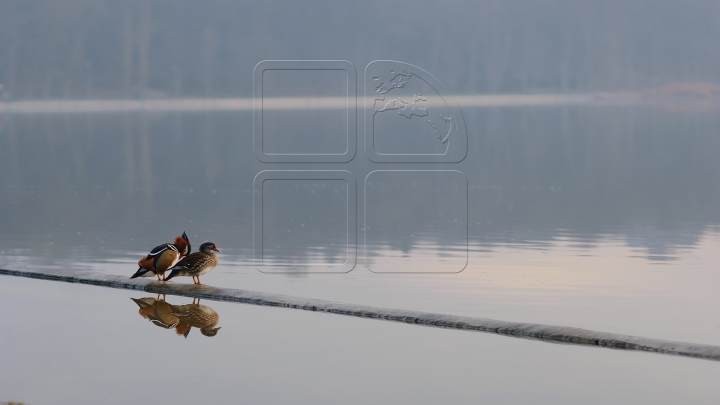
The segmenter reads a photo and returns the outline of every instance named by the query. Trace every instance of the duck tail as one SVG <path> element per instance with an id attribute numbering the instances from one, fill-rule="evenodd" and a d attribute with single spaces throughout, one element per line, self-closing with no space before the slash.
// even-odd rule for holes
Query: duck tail
<path id="1" fill-rule="evenodd" d="M 147 269 L 143 269 L 145 268 L 140 267 L 136 273 L 130 277 L 132 279 L 143 276 L 145 274 L 150 271 Z"/>
<path id="2" fill-rule="evenodd" d="M 130 298 L 142 309 L 146 308 L 150 305 L 140 299 Z"/>
<path id="3" fill-rule="evenodd" d="M 177 270 L 172 270 L 169 275 L 165 278 L 165 281 L 167 281 L 171 279 L 177 275 L 178 275 L 179 271 Z"/>

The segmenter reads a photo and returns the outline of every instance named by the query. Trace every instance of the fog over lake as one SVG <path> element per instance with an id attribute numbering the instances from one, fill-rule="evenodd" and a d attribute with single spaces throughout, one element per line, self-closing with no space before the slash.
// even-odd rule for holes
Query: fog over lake
<path id="1" fill-rule="evenodd" d="M 303 2 L 42 0 L 0 3 L 0 269 L 130 277 L 149 250 L 186 232 L 195 253 L 208 240 L 220 247 L 219 266 L 201 280 L 209 286 L 383 308 L 576 328 L 707 345 L 720 343 L 720 209 L 720 3 L 713 1 L 433 1 Z M 489 399 L 502 403 L 718 403 L 720 369 L 714 361 L 551 344 L 476 333 L 239 304 L 178 296 L 0 276 L 0 313 L 0 402 L 51 403 L 248 401 L 252 403 L 472 403 Z M 165 370 L 162 384 L 151 383 L 140 370 Z M 181 314 L 200 309 L 210 321 L 191 323 Z M 187 277 L 176 277 L 168 284 L 201 292 Z M 175 373 L 200 377 L 175 381 Z"/>

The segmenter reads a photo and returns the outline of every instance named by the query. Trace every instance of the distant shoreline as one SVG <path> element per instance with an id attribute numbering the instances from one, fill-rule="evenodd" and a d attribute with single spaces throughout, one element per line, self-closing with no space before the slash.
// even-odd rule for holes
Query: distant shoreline
<path id="1" fill-rule="evenodd" d="M 663 94 L 639 92 L 617 92 L 612 93 L 558 94 L 510 94 L 458 95 L 427 97 L 426 106 L 435 106 L 455 102 L 461 107 L 507 107 L 581 105 L 620 106 L 645 105 L 683 110 L 714 110 L 720 108 L 720 98 L 715 95 L 687 94 Z M 0 114 L 89 113 L 118 112 L 191 112 L 214 111 L 253 111 L 254 98 L 179 98 L 177 99 L 148 99 L 142 100 L 130 99 L 39 100 L 0 101 Z M 292 110 L 343 109 L 351 107 L 354 100 L 341 97 L 311 97 L 305 98 L 295 97 L 293 98 L 271 98 L 258 101 L 264 110 Z M 363 108 L 364 97 L 357 97 L 357 109 Z M 367 105 L 372 105 L 374 98 L 368 100 Z"/>

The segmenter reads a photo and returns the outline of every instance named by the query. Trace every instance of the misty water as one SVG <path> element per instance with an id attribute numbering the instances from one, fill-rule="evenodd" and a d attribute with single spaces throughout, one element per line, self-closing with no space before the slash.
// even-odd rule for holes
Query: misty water
<path id="1" fill-rule="evenodd" d="M 716 113 L 651 107 L 568 106 L 463 108 L 468 137 L 467 157 L 458 163 L 375 163 L 366 156 L 359 124 L 357 153 L 348 163 L 263 163 L 253 156 L 253 112 L 199 112 L 0 115 L 0 229 L 0 266 L 87 269 L 129 276 L 137 269 L 136 262 L 148 249 L 186 231 L 195 249 L 206 240 L 221 247 L 219 267 L 202 279 L 206 284 L 385 307 L 570 326 L 650 337 L 711 344 L 720 342 L 717 262 L 720 257 L 720 137 L 720 120 Z M 294 396 L 328 404 L 356 384 L 375 386 L 344 402 L 365 402 L 379 398 L 398 398 L 397 390 L 412 387 L 417 403 L 449 395 L 461 403 L 481 395 L 496 399 L 521 384 L 513 398 L 518 401 L 564 399 L 598 403 L 654 397 L 658 403 L 672 403 L 691 395 L 700 403 L 720 395 L 708 378 L 717 379 L 719 369 L 711 362 L 552 345 L 488 336 L 205 301 L 220 314 L 221 333 L 211 339 L 193 331 L 187 339 L 142 320 L 130 298 L 142 298 L 142 294 L 3 277 L 3 307 L 23 309 L 3 313 L 4 344 L 33 344 L 33 351 L 2 351 L 3 392 L 32 392 L 23 374 L 72 364 L 67 385 L 77 380 L 96 382 L 80 396 L 53 385 L 31 397 L 41 404 L 58 398 L 125 402 L 158 396 L 150 384 L 131 393 L 110 387 L 112 378 L 142 386 L 145 377 L 135 369 L 200 367 L 219 398 L 232 398 L 238 383 L 247 398 L 262 398 L 275 380 L 287 393 L 266 396 L 267 402 L 285 402 Z M 192 383 L 163 394 L 163 398 L 203 396 L 209 387 Z M 578 380 L 577 373 L 619 389 L 601 392 Z M 509 370 L 551 368 L 553 376 Z M 190 298 L 168 297 L 170 304 L 190 303 Z M 306 176 L 308 170 L 325 172 L 319 177 Z M 261 201 L 262 215 L 252 210 Z M 427 391 L 437 384 L 448 389 Z M 235 360 L 221 360 L 229 352 Z"/>
<path id="2" fill-rule="evenodd" d="M 186 232 L 195 252 L 204 241 L 217 243 L 220 265 L 201 280 L 215 286 L 380 307 L 571 327 L 720 346 L 720 47 L 720 2 L 542 0 L 305 2 L 216 0 L 190 1 L 37 0 L 0 2 L 0 269 L 91 271 L 130 277 L 147 251 Z M 19 400 L 26 404 L 171 403 L 331 404 L 594 403 L 716 404 L 720 398 L 720 362 L 539 342 L 494 335 L 300 311 L 168 296 L 165 302 L 145 292 L 0 276 L 0 403 Z M 189 277 L 176 277 L 173 283 L 191 283 Z"/>

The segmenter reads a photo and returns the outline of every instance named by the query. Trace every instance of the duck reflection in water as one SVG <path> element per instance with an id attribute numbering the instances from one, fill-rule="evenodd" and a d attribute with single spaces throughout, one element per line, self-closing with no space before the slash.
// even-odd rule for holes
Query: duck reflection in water
<path id="1" fill-rule="evenodd" d="M 146 297 L 147 298 L 132 299 L 139 307 L 139 313 L 143 318 L 147 319 L 154 324 L 165 329 L 175 329 L 177 334 L 187 337 L 193 327 L 198 328 L 203 335 L 210 337 L 215 336 L 222 327 L 215 327 L 219 321 L 219 315 L 211 308 L 207 306 L 199 304 L 200 299 L 194 299 L 192 304 L 178 305 L 173 305 L 168 303 L 158 295 L 158 298 Z"/>

